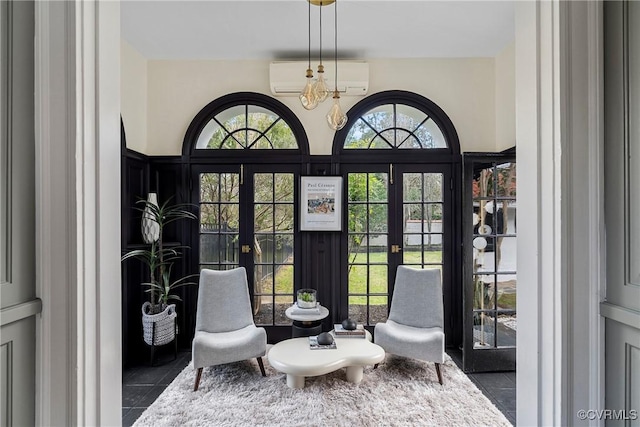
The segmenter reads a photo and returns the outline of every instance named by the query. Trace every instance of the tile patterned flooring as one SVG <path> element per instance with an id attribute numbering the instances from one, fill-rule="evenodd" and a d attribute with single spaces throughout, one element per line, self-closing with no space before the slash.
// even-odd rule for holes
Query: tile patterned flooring
<path id="1" fill-rule="evenodd" d="M 147 364 L 126 369 L 123 372 L 122 399 L 122 424 L 126 427 L 131 426 L 144 411 L 162 392 L 189 363 L 192 355 L 188 352 L 178 352 L 178 359 L 169 361 L 160 366 L 149 367 Z M 480 373 L 468 375 L 480 390 L 485 394 L 513 425 L 515 425 L 516 411 L 516 377 L 515 372 L 497 372 L 493 373 Z M 461 351 L 452 349 L 447 352 L 460 367 L 462 355 Z"/>

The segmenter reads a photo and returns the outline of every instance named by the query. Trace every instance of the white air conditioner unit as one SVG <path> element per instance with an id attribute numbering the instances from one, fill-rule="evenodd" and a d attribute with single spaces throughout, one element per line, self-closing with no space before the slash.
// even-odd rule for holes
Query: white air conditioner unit
<path id="1" fill-rule="evenodd" d="M 303 88 L 306 82 L 306 70 L 308 65 L 308 61 L 302 61 L 288 62 L 283 61 L 270 63 L 270 85 L 271 93 L 276 96 L 294 96 L 299 94 Z M 338 89 L 340 93 L 345 95 L 362 96 L 366 95 L 368 91 L 369 75 L 369 66 L 367 62 L 361 61 L 338 61 Z M 329 90 L 333 91 L 335 85 L 334 80 L 334 73 L 335 67 L 333 61 L 323 61 L 325 72 L 325 79 Z M 314 72 L 314 78 L 317 78 L 317 60 L 312 62 L 312 68 Z"/>

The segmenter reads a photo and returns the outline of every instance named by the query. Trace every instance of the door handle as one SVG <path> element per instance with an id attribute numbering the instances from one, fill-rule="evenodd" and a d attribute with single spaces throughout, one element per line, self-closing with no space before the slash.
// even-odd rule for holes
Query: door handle
<path id="1" fill-rule="evenodd" d="M 391 253 L 398 253 L 402 251 L 402 247 L 401 247 L 398 245 L 391 245 Z"/>
<path id="2" fill-rule="evenodd" d="M 242 245 L 241 250 L 242 253 L 246 254 L 251 252 L 251 246 L 249 245 Z"/>

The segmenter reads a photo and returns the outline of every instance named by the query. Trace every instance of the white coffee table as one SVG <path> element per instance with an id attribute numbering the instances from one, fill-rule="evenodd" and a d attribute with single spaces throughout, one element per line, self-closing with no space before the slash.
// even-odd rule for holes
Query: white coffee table
<path id="1" fill-rule="evenodd" d="M 308 337 L 295 338 L 279 342 L 270 349 L 267 356 L 270 364 L 275 369 L 287 375 L 287 385 L 292 388 L 304 389 L 305 377 L 309 377 L 323 375 L 337 370 L 346 367 L 347 381 L 358 384 L 363 379 L 363 366 L 374 365 L 383 361 L 385 356 L 384 349 L 370 341 L 370 333 L 368 339 L 356 338 L 335 338 L 337 349 L 324 349 L 310 350 Z"/>

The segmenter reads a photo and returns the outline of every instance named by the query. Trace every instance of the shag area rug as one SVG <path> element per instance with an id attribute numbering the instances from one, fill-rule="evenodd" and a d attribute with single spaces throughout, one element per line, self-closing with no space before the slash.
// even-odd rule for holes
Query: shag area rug
<path id="1" fill-rule="evenodd" d="M 263 356 L 267 376 L 262 378 L 256 359 L 235 363 L 205 368 L 198 391 L 192 392 L 196 372 L 190 364 L 140 417 L 133 426 L 376 426 L 511 426 L 508 420 L 481 392 L 448 356 L 442 368 L 444 385 L 438 383 L 434 364 L 388 355 L 385 360 L 377 369 L 365 367 L 363 381 L 358 385 L 347 382 L 345 368 L 323 376 L 307 378 L 305 389 L 290 389 L 286 384 L 286 376 L 273 369 Z"/>

